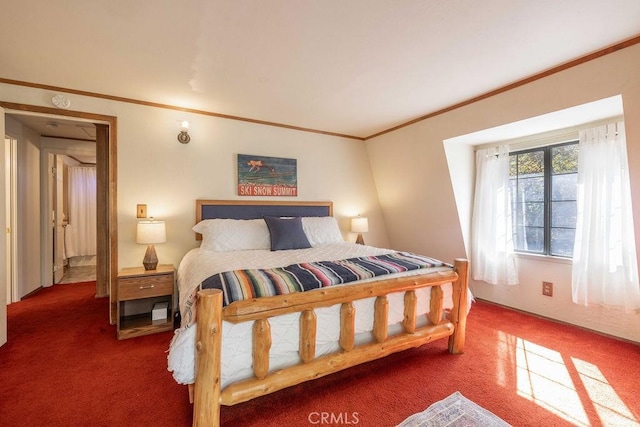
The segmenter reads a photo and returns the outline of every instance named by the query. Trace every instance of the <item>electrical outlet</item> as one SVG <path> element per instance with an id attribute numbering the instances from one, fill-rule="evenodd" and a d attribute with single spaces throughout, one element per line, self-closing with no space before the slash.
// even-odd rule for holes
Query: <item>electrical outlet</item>
<path id="1" fill-rule="evenodd" d="M 553 295 L 553 283 L 551 282 L 542 281 L 542 294 L 546 296 L 552 297 Z"/>
<path id="2" fill-rule="evenodd" d="M 136 212 L 137 210 L 137 218 L 146 218 L 147 216 L 147 205 L 145 204 L 138 204 L 137 207 Z"/>

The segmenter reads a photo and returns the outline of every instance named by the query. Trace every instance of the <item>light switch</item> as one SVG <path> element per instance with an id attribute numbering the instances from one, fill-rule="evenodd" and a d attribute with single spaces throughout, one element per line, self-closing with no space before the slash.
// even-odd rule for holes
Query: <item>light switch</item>
<path id="1" fill-rule="evenodd" d="M 146 218 L 147 216 L 147 205 L 145 204 L 138 204 L 137 207 L 137 218 Z"/>

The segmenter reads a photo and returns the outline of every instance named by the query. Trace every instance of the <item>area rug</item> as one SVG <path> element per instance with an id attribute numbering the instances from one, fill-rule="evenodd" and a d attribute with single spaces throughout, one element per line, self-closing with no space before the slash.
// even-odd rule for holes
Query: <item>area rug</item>
<path id="1" fill-rule="evenodd" d="M 412 415 L 396 427 L 505 427 L 511 426 L 489 411 L 481 407 L 465 397 L 460 392 L 456 392 L 446 398 L 431 405 L 425 411 Z"/>

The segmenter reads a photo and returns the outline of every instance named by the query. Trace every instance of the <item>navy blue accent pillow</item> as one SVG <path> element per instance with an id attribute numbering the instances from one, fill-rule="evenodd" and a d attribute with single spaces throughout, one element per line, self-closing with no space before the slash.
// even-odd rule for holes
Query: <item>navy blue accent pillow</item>
<path id="1" fill-rule="evenodd" d="M 271 247 L 271 251 L 281 250 L 310 248 L 311 246 L 305 233 L 302 226 L 302 222 L 300 217 L 285 218 L 264 216 L 264 219 L 270 231 Z"/>

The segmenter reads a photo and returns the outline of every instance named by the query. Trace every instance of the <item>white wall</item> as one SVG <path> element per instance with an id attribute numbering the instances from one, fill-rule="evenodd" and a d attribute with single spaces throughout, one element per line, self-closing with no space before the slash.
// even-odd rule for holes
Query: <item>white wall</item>
<path id="1" fill-rule="evenodd" d="M 355 240 L 355 236 L 348 233 L 349 217 L 361 213 L 370 217 L 372 231 L 368 236 L 371 243 L 386 245 L 387 239 L 363 142 L 236 121 L 182 114 L 173 111 L 122 105 L 126 113 L 119 114 L 118 167 L 118 213 L 120 231 L 119 250 L 121 267 L 140 264 L 145 249 L 134 244 L 136 203 L 148 204 L 148 215 L 167 220 L 167 243 L 155 246 L 161 263 L 168 260 L 176 265 L 187 250 L 197 245 L 191 228 L 195 221 L 195 200 L 199 198 L 220 199 L 237 199 L 236 154 L 256 154 L 297 159 L 298 175 L 298 196 L 287 200 L 329 200 L 334 202 L 334 214 L 338 219 L 346 239 Z M 191 142 L 185 146 L 177 142 L 178 121 L 183 119 L 190 121 Z M 156 123 L 142 128 L 139 123 Z"/>
<path id="2" fill-rule="evenodd" d="M 41 286 L 40 263 L 41 248 L 40 221 L 40 135 L 13 119 L 7 118 L 5 125 L 6 133 L 17 139 L 17 158 L 18 212 L 23 213 L 17 217 L 18 237 L 18 292 L 20 298 L 35 290 Z"/>
<path id="3" fill-rule="evenodd" d="M 471 191 L 459 191 L 456 199 L 449 171 L 449 163 L 453 162 L 465 169 L 473 169 L 473 155 L 470 148 L 459 148 L 458 157 L 447 160 L 443 140 L 514 122 L 621 94 L 623 99 L 636 229 L 636 242 L 640 249 L 640 44 L 628 48 L 472 104 L 434 117 L 367 141 L 367 145 L 381 206 L 387 223 L 390 242 L 393 247 L 422 252 L 447 260 L 467 255 L 463 235 L 470 227 Z M 519 264 L 521 285 L 511 287 L 492 286 L 482 283 L 471 283 L 472 291 L 481 298 L 631 340 L 640 342 L 640 314 L 630 314 L 615 310 L 582 307 L 571 303 L 571 264 L 520 257 Z M 553 298 L 541 296 L 541 281 L 552 281 L 555 285 Z M 473 172 L 464 175 L 456 174 L 455 181 L 466 180 L 470 189 Z"/>
<path id="4" fill-rule="evenodd" d="M 285 200 L 314 201 L 333 201 L 335 214 L 346 239 L 354 241 L 356 236 L 349 232 L 350 217 L 361 214 L 369 217 L 370 232 L 365 236 L 367 243 L 388 247 L 385 225 L 379 206 L 364 142 L 355 140 L 181 112 L 70 94 L 71 110 L 116 116 L 118 137 L 117 211 L 119 232 L 118 247 L 119 268 L 141 265 L 146 246 L 135 244 L 136 204 L 147 204 L 149 215 L 167 222 L 167 243 L 155 245 L 160 263 L 172 263 L 177 267 L 183 255 L 198 244 L 191 229 L 195 220 L 195 200 L 199 198 L 256 200 L 236 196 L 236 154 L 255 154 L 298 159 L 298 196 Z M 51 107 L 50 99 L 54 94 L 45 90 L 4 84 L 0 84 L 0 100 L 10 102 Z M 190 121 L 191 142 L 184 146 L 176 140 L 181 120 Z"/>

